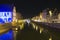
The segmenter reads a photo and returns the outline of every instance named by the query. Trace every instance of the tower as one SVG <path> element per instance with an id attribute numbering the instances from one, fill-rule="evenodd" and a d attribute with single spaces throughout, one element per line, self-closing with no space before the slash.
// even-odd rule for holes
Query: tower
<path id="1" fill-rule="evenodd" d="M 16 12 L 16 7 L 14 5 L 13 10 L 13 21 L 17 21 L 16 15 L 17 17 Z"/>
<path id="2" fill-rule="evenodd" d="M 14 5 L 13 10 L 13 15 L 12 26 L 16 26 L 17 24 L 16 25 L 17 21 L 17 17 L 16 12 L 16 7 Z"/>

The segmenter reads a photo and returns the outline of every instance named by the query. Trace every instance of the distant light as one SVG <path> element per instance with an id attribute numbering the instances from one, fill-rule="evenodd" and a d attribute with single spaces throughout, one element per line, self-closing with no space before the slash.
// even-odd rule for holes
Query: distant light
<path id="1" fill-rule="evenodd" d="M 29 25 L 30 21 L 29 19 L 25 19 L 25 20 Z"/>
<path id="2" fill-rule="evenodd" d="M 36 30 L 38 30 L 38 26 L 36 26 Z"/>
<path id="3" fill-rule="evenodd" d="M 43 18 L 41 13 L 40 18 L 41 20 Z"/>
<path id="4" fill-rule="evenodd" d="M 21 31 L 24 27 L 24 23 L 23 23 L 19 25 L 20 27 L 20 29 Z"/>
<path id="5" fill-rule="evenodd" d="M 18 29 L 19 28 L 16 28 L 16 32 Z"/>
<path id="6" fill-rule="evenodd" d="M 49 40 L 52 40 L 52 38 L 49 38 Z"/>
<path id="7" fill-rule="evenodd" d="M 33 23 L 32 23 L 34 30 L 36 27 L 34 23 Z"/>
<path id="8" fill-rule="evenodd" d="M 52 16 L 52 12 L 50 10 L 49 12 L 50 16 Z"/>
<path id="9" fill-rule="evenodd" d="M 44 29 L 42 28 L 40 28 L 40 35 L 42 33 Z"/>

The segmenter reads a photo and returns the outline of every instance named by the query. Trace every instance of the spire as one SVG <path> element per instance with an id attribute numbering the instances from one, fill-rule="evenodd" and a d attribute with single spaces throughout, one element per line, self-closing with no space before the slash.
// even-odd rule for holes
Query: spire
<path id="1" fill-rule="evenodd" d="M 13 17 L 12 26 L 16 26 L 17 24 L 16 25 L 17 21 L 17 17 L 16 12 L 16 7 L 14 5 L 13 10 Z"/>
<path id="2" fill-rule="evenodd" d="M 13 10 L 13 16 L 16 16 L 16 7 L 14 5 Z"/>
<path id="3" fill-rule="evenodd" d="M 17 18 L 16 13 L 16 7 L 14 5 L 13 10 L 13 21 L 16 21 L 16 16 Z"/>

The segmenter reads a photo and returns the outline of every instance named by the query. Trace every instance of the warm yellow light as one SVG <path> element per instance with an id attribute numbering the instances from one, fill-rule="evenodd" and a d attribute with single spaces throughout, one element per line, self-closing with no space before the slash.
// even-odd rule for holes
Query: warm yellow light
<path id="1" fill-rule="evenodd" d="M 40 27 L 40 35 L 42 33 L 44 29 Z"/>
<path id="2" fill-rule="evenodd" d="M 17 26 L 17 22 L 16 21 L 12 21 L 12 26 Z"/>
<path id="3" fill-rule="evenodd" d="M 42 16 L 42 12 L 40 15 L 40 19 L 44 18 Z"/>
<path id="4" fill-rule="evenodd" d="M 38 30 L 38 26 L 36 26 L 36 30 Z"/>
<path id="5" fill-rule="evenodd" d="M 52 12 L 50 10 L 49 12 L 50 16 L 52 16 Z"/>
<path id="6" fill-rule="evenodd" d="M 18 24 L 19 23 L 25 22 L 22 20 L 18 20 Z"/>
<path id="7" fill-rule="evenodd" d="M 52 40 L 52 38 L 49 38 L 49 40 Z"/>
<path id="8" fill-rule="evenodd" d="M 16 23 L 18 21 L 16 18 Z"/>
<path id="9" fill-rule="evenodd" d="M 18 30 L 18 28 L 15 29 Z"/>
<path id="10" fill-rule="evenodd" d="M 34 29 L 36 28 L 35 24 L 33 23 L 31 23 Z"/>
<path id="11" fill-rule="evenodd" d="M 9 28 L 5 28 L 4 30 L 2 25 L 2 29 L 0 26 L 0 34 L 5 32 L 5 31 L 9 30 Z"/>
<path id="12" fill-rule="evenodd" d="M 24 23 L 23 23 L 19 25 L 20 27 L 20 29 L 21 31 L 24 27 Z"/>

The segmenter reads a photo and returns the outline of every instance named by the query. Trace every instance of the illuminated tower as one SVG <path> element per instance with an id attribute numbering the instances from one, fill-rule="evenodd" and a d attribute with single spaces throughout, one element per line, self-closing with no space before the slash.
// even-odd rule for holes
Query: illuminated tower
<path id="1" fill-rule="evenodd" d="M 13 17 L 12 26 L 16 26 L 17 24 L 16 25 L 17 21 L 17 17 L 16 12 L 16 7 L 14 5 L 13 10 Z"/>
<path id="2" fill-rule="evenodd" d="M 17 18 L 16 13 L 16 7 L 14 5 L 13 12 L 13 21 L 15 21 L 16 23 L 17 19 L 16 16 Z"/>

